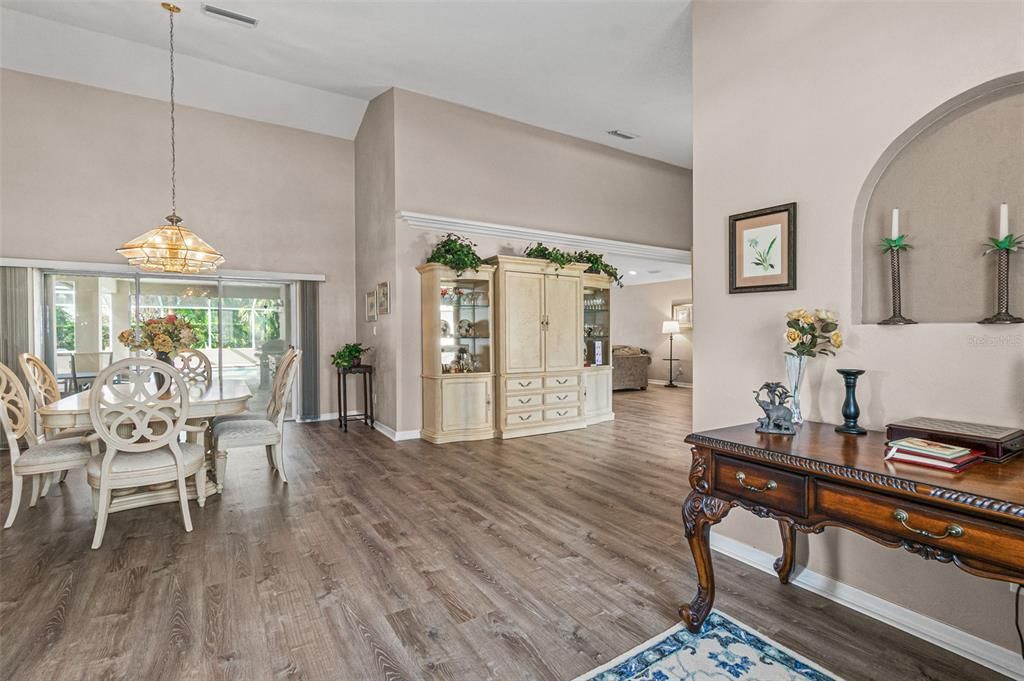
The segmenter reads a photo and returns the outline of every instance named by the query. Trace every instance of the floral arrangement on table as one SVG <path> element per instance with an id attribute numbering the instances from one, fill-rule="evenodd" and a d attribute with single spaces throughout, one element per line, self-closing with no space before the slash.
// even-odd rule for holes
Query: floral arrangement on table
<path id="1" fill-rule="evenodd" d="M 843 339 L 835 313 L 824 309 L 818 309 L 813 314 L 801 308 L 787 312 L 787 320 L 785 338 L 790 348 L 786 355 L 814 357 L 823 354 L 835 356 L 836 350 L 842 347 Z"/>
<path id="2" fill-rule="evenodd" d="M 194 329 L 190 322 L 173 314 L 145 320 L 141 325 L 122 330 L 118 336 L 118 341 L 132 351 L 145 350 L 152 350 L 161 361 L 170 362 L 171 358 L 182 350 L 191 348 L 197 341 Z"/>

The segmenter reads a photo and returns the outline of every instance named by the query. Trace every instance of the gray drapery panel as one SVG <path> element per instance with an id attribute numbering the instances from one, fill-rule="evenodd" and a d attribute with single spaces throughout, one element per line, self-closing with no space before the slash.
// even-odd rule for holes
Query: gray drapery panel
<path id="1" fill-rule="evenodd" d="M 33 311 L 31 307 L 31 289 L 32 281 L 29 268 L 4 266 L 0 270 L 0 361 L 19 374 L 17 359 L 19 353 L 32 351 L 31 342 L 33 319 Z"/>
<path id="2" fill-rule="evenodd" d="M 319 324 L 319 281 L 300 281 L 299 286 L 299 304 L 300 312 L 299 335 L 299 346 L 303 353 L 303 359 L 301 367 L 301 387 L 299 416 L 303 420 L 318 420 L 320 416 L 320 362 L 318 338 Z"/>

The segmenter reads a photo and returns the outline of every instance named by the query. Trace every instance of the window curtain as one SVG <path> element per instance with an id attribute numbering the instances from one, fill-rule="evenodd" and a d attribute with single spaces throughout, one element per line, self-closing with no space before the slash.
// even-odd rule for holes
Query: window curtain
<path id="1" fill-rule="evenodd" d="M 1 266 L 0 271 L 0 361 L 19 374 L 17 359 L 19 352 L 32 352 L 32 334 L 34 319 L 32 304 L 32 277 L 29 268 L 21 267 Z"/>
<path id="2" fill-rule="evenodd" d="M 319 420 L 321 414 L 320 407 L 320 378 L 319 325 L 319 281 L 300 281 L 299 286 L 299 346 L 303 353 L 303 360 L 301 366 L 301 384 L 299 416 L 301 420 Z"/>

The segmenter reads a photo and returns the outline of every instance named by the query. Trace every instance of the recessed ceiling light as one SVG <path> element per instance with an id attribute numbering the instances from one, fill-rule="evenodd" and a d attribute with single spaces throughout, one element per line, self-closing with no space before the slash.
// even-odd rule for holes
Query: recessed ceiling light
<path id="1" fill-rule="evenodd" d="M 662 270 L 658 269 L 653 269 L 655 270 L 648 270 L 648 274 L 660 274 Z"/>
<path id="2" fill-rule="evenodd" d="M 632 270 L 628 272 L 628 274 L 633 276 L 637 275 L 637 271 L 632 271 Z"/>
<path id="3" fill-rule="evenodd" d="M 242 25 L 246 27 L 253 28 L 259 23 L 257 19 L 252 17 L 235 12 L 208 4 L 204 3 L 201 6 L 203 12 L 213 17 L 225 20 Z"/>
<path id="4" fill-rule="evenodd" d="M 616 129 L 607 131 L 607 134 L 621 139 L 628 140 L 635 140 L 639 136 L 619 129 Z"/>

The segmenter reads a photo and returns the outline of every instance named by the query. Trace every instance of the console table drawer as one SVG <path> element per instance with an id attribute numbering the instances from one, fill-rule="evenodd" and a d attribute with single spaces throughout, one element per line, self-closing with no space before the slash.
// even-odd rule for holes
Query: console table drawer
<path id="1" fill-rule="evenodd" d="M 1021 565 L 1024 561 L 1024 532 L 1012 528 L 902 500 L 821 481 L 817 483 L 816 502 L 818 510 L 831 518 L 844 521 L 855 527 L 862 527 L 918 543 L 931 545 L 961 556 L 971 556 L 1004 565 Z"/>
<path id="2" fill-rule="evenodd" d="M 717 454 L 714 458 L 714 488 L 732 496 L 751 501 L 756 504 L 802 517 L 807 517 L 808 505 L 807 497 L 808 478 L 803 475 L 778 470 Z"/>

